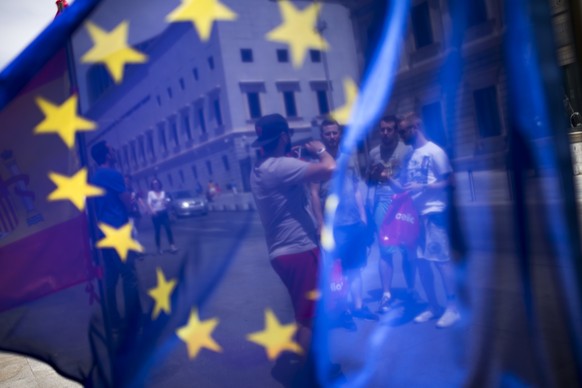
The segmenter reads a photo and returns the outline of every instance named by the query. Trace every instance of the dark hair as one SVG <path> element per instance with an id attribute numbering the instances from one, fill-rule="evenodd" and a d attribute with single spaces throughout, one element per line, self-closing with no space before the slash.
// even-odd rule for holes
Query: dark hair
<path id="1" fill-rule="evenodd" d="M 400 119 L 394 115 L 384 115 L 381 119 L 380 121 L 388 123 L 390 122 L 394 122 L 397 126 L 400 120 L 401 122 L 401 119 Z"/>
<path id="2" fill-rule="evenodd" d="M 421 118 L 417 113 L 413 112 L 408 112 L 403 116 L 401 121 L 405 121 L 409 123 L 413 122 L 413 124 L 418 126 L 422 131 L 423 129 L 423 123 Z"/>
<path id="3" fill-rule="evenodd" d="M 152 190 L 155 188 L 153 187 L 155 182 L 158 182 L 160 186 L 160 189 L 163 189 L 163 185 L 161 181 L 159 179 L 155 178 L 150 182 L 150 189 Z"/>
<path id="4" fill-rule="evenodd" d="M 337 125 L 340 130 L 341 130 L 341 126 L 340 125 L 335 119 L 331 118 L 326 118 L 321 122 L 320 127 L 320 131 L 323 132 L 323 129 L 328 126 L 335 125 Z"/>
<path id="5" fill-rule="evenodd" d="M 103 140 L 93 145 L 91 149 L 91 153 L 92 157 L 97 164 L 100 165 L 104 164 L 107 160 L 107 156 L 109 152 L 109 149 L 107 145 L 107 142 Z"/>

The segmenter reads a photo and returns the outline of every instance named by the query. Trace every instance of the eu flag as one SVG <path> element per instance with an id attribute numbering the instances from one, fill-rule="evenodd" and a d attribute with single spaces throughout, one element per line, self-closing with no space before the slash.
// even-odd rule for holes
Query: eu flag
<path id="1" fill-rule="evenodd" d="M 581 384 L 582 363 L 580 246 L 573 173 L 562 108 L 561 69 L 574 81 L 575 38 L 567 34 L 568 23 L 554 35 L 552 25 L 576 16 L 564 6 L 539 0 L 490 1 L 124 0 L 76 0 L 0 76 L 0 349 L 45 360 L 62 375 L 88 386 L 138 387 L 151 386 L 253 387 L 260 386 L 563 386 Z M 270 187 L 280 201 L 265 208 L 270 198 L 257 200 L 256 185 L 276 157 L 299 168 Z M 307 180 L 308 170 L 328 156 L 333 157 L 333 178 Z M 270 253 L 283 241 L 291 241 L 290 275 Z M 413 224 L 414 236 L 398 242 L 388 226 L 394 221 Z M 566 93 L 574 119 L 582 97 L 573 81 Z M 304 251 L 311 251 L 312 273 L 291 260 Z M 315 306 L 315 316 L 302 320 L 297 306 Z M 407 191 L 407 215 L 392 201 Z M 275 140 L 279 156 L 264 146 Z M 326 146 L 309 152 L 319 137 Z M 295 238 L 307 229 L 313 240 Z M 288 212 L 292 194 L 299 205 Z M 362 253 L 356 265 L 348 256 Z M 570 132 L 580 134 L 575 119 Z"/>

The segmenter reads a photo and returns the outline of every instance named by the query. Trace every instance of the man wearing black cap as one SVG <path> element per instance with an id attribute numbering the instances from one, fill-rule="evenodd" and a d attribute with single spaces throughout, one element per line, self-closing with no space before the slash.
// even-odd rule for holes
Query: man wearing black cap
<path id="1" fill-rule="evenodd" d="M 258 137 L 253 146 L 262 147 L 265 157 L 256 164 L 251 174 L 251 188 L 262 223 L 264 227 L 271 264 L 289 291 L 293 304 L 296 320 L 299 325 L 298 341 L 307 354 L 311 337 L 311 322 L 314 315 L 314 299 L 307 296 L 317 288 L 319 253 L 316 228 L 309 198 L 308 183 L 330 179 L 335 168 L 336 162 L 320 141 L 310 141 L 303 148 L 320 161 L 312 163 L 286 156 L 291 150 L 291 134 L 286 120 L 280 114 L 272 114 L 263 117 L 257 121 L 255 128 Z"/>

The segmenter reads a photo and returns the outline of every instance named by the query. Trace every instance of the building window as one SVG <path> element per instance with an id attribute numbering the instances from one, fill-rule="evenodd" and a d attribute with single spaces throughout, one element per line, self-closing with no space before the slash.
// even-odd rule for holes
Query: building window
<path id="1" fill-rule="evenodd" d="M 182 129 L 188 142 L 192 140 L 192 136 L 190 124 L 189 116 L 188 112 L 184 112 L 182 115 Z"/>
<path id="2" fill-rule="evenodd" d="M 131 158 L 132 164 L 134 168 L 137 168 L 138 164 L 137 156 L 136 147 L 135 141 L 131 141 L 130 144 Z"/>
<path id="3" fill-rule="evenodd" d="M 183 91 L 185 88 L 185 83 L 183 78 L 180 78 L 179 81 L 180 86 Z"/>
<path id="4" fill-rule="evenodd" d="M 317 90 L 316 92 L 318 104 L 319 112 L 320 115 L 325 115 L 329 113 L 330 112 L 328 100 L 327 96 L 327 92 L 324 90 Z"/>
<path id="5" fill-rule="evenodd" d="M 192 69 L 192 72 L 195 80 L 198 81 L 199 79 L 198 70 L 196 67 Z"/>
<path id="6" fill-rule="evenodd" d="M 167 90 L 168 97 L 171 99 L 173 96 L 172 90 L 171 87 L 168 87 Z"/>
<path id="7" fill-rule="evenodd" d="M 191 168 L 193 176 L 195 180 L 198 180 L 198 174 L 197 167 L 196 165 L 192 165 Z"/>
<path id="8" fill-rule="evenodd" d="M 167 176 L 168 185 L 171 187 L 173 187 L 173 179 L 171 173 L 168 173 Z"/>
<path id="9" fill-rule="evenodd" d="M 287 49 L 277 49 L 276 52 L 277 57 L 277 61 L 281 63 L 285 63 L 289 62 L 289 54 Z"/>
<path id="10" fill-rule="evenodd" d="M 443 148 L 447 149 L 447 140 L 443 123 L 443 119 L 440 101 L 435 103 L 429 104 L 422 107 L 422 117 L 426 133 L 429 139 Z"/>
<path id="11" fill-rule="evenodd" d="M 260 93 L 266 92 L 266 90 L 264 82 L 241 82 L 239 85 L 242 93 L 246 95 L 247 102 L 249 115 L 251 120 L 257 119 L 261 117 L 262 113 L 260 97 Z"/>
<path id="12" fill-rule="evenodd" d="M 210 69 L 213 70 L 214 68 L 214 60 L 212 56 L 208 57 L 208 64 Z"/>
<path id="13" fill-rule="evenodd" d="M 321 61 L 321 52 L 322 51 L 318 50 L 311 49 L 310 51 L 309 49 L 310 58 L 311 62 L 316 63 L 322 62 Z"/>
<path id="14" fill-rule="evenodd" d="M 497 93 L 495 85 L 481 89 L 475 90 L 473 94 L 475 105 L 477 122 L 480 136 L 483 138 L 492 137 L 501 135 L 501 122 L 498 103 Z"/>
<path id="15" fill-rule="evenodd" d="M 104 66 L 98 65 L 92 65 L 87 73 L 87 77 L 90 100 L 93 102 L 99 99 L 107 89 L 113 85 L 113 81 L 111 77 L 107 71 Z"/>
<path id="16" fill-rule="evenodd" d="M 147 134 L 147 148 L 148 154 L 152 159 L 155 158 L 155 153 L 153 137 L 153 131 L 149 131 Z"/>
<path id="17" fill-rule="evenodd" d="M 284 91 L 283 94 L 284 101 L 286 114 L 287 117 L 297 117 L 297 112 L 295 100 L 294 92 L 290 91 Z"/>
<path id="18" fill-rule="evenodd" d="M 225 155 L 222 156 L 222 160 L 224 167 L 225 171 L 230 171 L 230 167 L 228 157 Z"/>
<path id="19" fill-rule="evenodd" d="M 203 134 L 206 134 L 206 126 L 203 108 L 201 107 L 202 108 L 198 108 L 197 112 L 198 116 L 198 122 L 201 130 Z"/>
<path id="20" fill-rule="evenodd" d="M 163 153 L 167 153 L 167 144 L 165 135 L 165 131 L 162 123 L 158 129 L 158 140 Z"/>
<path id="21" fill-rule="evenodd" d="M 220 106 L 220 102 L 218 98 L 216 98 L 213 102 L 214 114 L 216 121 L 219 126 L 222 126 L 223 124 L 221 110 Z"/>
<path id="22" fill-rule="evenodd" d="M 208 160 L 204 163 L 206 163 L 207 171 L 209 176 L 212 176 L 213 174 L 212 164 L 211 161 Z"/>
<path id="23" fill-rule="evenodd" d="M 261 117 L 262 115 L 260 101 L 259 93 L 257 92 L 248 92 L 247 95 L 247 102 L 248 100 L 250 118 L 253 119 L 257 119 Z"/>
<path id="24" fill-rule="evenodd" d="M 179 175 L 181 183 L 184 184 L 185 182 L 185 177 L 183 172 L 184 171 L 180 169 L 179 171 Z"/>
<path id="25" fill-rule="evenodd" d="M 178 147 L 179 145 L 178 133 L 176 120 L 175 119 L 171 119 L 170 122 L 170 132 L 171 140 L 173 141 L 174 145 L 174 147 Z"/>
<path id="26" fill-rule="evenodd" d="M 249 63 L 253 62 L 253 53 L 252 49 L 241 49 L 240 52 L 241 57 L 241 61 L 245 63 Z"/>
<path id="27" fill-rule="evenodd" d="M 123 148 L 123 153 L 124 161 L 125 165 L 128 167 L 128 171 L 130 168 L 130 164 L 129 151 L 129 147 L 126 145 L 124 145 Z"/>
<path id="28" fill-rule="evenodd" d="M 146 162 L 145 144 L 143 135 L 138 138 L 138 146 L 140 159 L 143 164 L 147 163 Z"/>
<path id="29" fill-rule="evenodd" d="M 121 153 L 118 153 L 117 161 L 119 166 L 119 168 L 121 171 L 125 171 L 126 167 L 123 162 L 123 159 Z"/>
<path id="30" fill-rule="evenodd" d="M 470 4 L 467 4 L 467 26 L 469 27 L 478 25 L 483 23 L 487 21 L 487 10 L 485 0 L 472 0 Z"/>
<path id="31" fill-rule="evenodd" d="M 431 45 L 433 42 L 433 35 L 430 14 L 429 3 L 427 1 L 412 7 L 411 17 L 412 21 L 412 26 L 416 47 L 418 49 Z"/>

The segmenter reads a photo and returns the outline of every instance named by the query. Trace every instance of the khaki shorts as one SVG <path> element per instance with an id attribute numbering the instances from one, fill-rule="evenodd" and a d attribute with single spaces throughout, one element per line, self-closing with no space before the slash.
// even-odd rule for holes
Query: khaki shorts
<path id="1" fill-rule="evenodd" d="M 447 220 L 448 214 L 445 212 L 436 212 L 420 216 L 420 228 L 419 243 L 417 249 L 417 258 L 440 262 L 445 262 L 450 260 L 450 242 L 448 232 L 448 224 Z"/>

